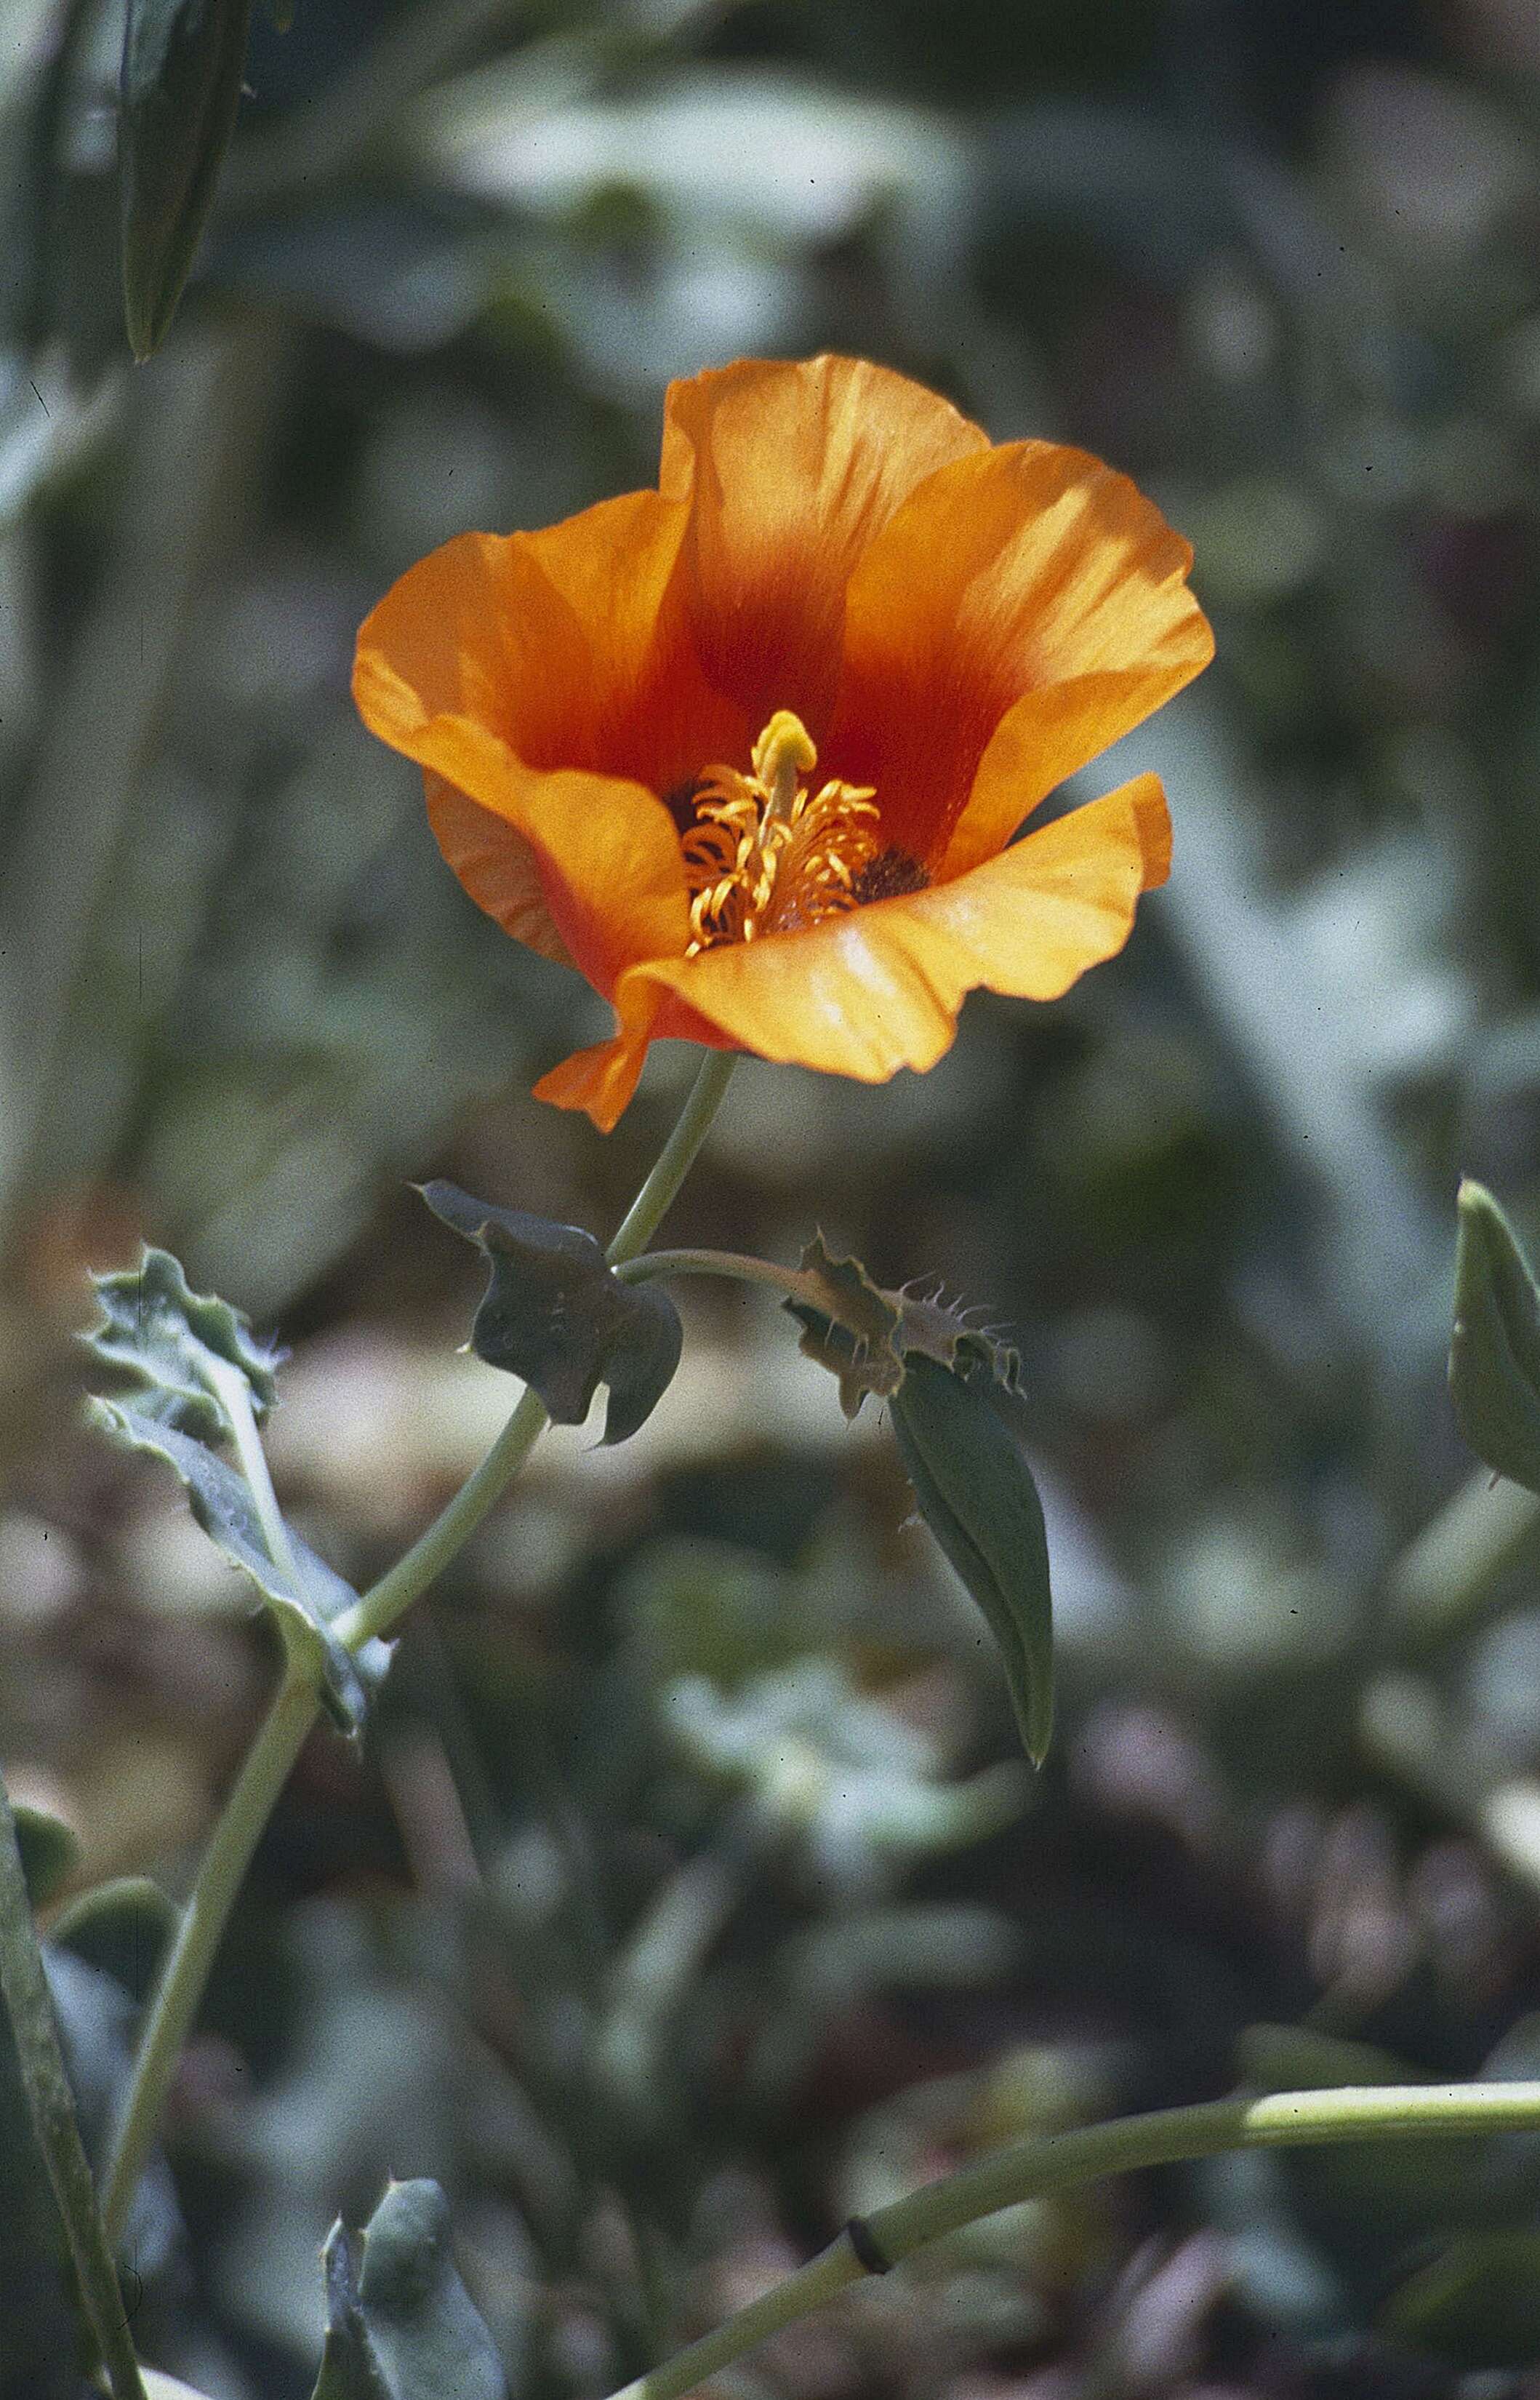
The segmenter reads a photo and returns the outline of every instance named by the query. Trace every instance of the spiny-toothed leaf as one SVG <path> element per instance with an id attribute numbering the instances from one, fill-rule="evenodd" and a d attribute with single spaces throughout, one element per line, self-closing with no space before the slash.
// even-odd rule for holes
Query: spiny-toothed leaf
<path id="1" fill-rule="evenodd" d="M 260 1420 L 277 1399 L 275 1371 L 281 1355 L 254 1339 L 245 1316 L 219 1298 L 193 1293 L 178 1261 L 165 1250 L 146 1247 L 137 1268 L 92 1275 L 101 1318 L 82 1338 L 97 1358 L 111 1370 L 117 1382 L 136 1391 L 135 1411 L 201 1441 L 227 1439 L 234 1431 L 210 1370 L 214 1361 L 238 1370 L 249 1387 L 253 1413 Z"/>
<path id="2" fill-rule="evenodd" d="M 174 1428 L 110 1399 L 90 1402 L 90 1415 L 100 1429 L 127 1447 L 157 1456 L 170 1465 L 184 1485 L 194 1518 L 230 1561 L 250 1577 L 290 1653 L 304 1660 L 325 1707 L 342 1730 L 352 1736 L 361 1728 L 367 1706 L 366 1680 L 376 1681 L 389 1658 L 385 1643 L 369 1643 L 357 1663 L 330 1632 L 329 1624 L 358 1598 L 347 1582 L 293 1533 L 290 1536 L 303 1589 L 296 1589 L 285 1568 L 273 1560 L 256 1504 L 245 1479 L 213 1452 Z"/>
<path id="3" fill-rule="evenodd" d="M 848 1418 L 854 1418 L 867 1392 L 885 1397 L 898 1389 L 905 1369 L 895 1342 L 902 1313 L 897 1298 L 878 1289 L 858 1259 L 833 1257 L 819 1233 L 803 1252 L 797 1276 L 798 1290 L 783 1303 L 803 1327 L 798 1348 L 838 1376 L 841 1407 Z"/>
<path id="4" fill-rule="evenodd" d="M 168 333 L 211 205 L 238 104 L 251 17 L 251 0 L 128 0 L 120 86 L 119 170 L 125 314 L 129 343 L 137 361 L 149 359 Z"/>
<path id="5" fill-rule="evenodd" d="M 1460 1432 L 1470 1448 L 1494 1470 L 1533 1491 L 1540 1492 L 1540 1294 L 1503 1210 L 1484 1187 L 1467 1178 L 1459 1192 L 1454 1315 L 1449 1367 L 1451 1395 Z"/>
<path id="6" fill-rule="evenodd" d="M 145 1876 L 116 1878 L 83 1893 L 61 1911 L 52 1927 L 50 1938 L 55 1946 L 68 1949 L 89 1966 L 111 1977 L 141 2003 L 149 1997 L 164 1954 L 175 1934 L 178 1919 L 176 1908 L 160 1888 Z"/>
<path id="7" fill-rule="evenodd" d="M 681 1355 L 684 1331 L 675 1304 L 658 1286 L 624 1284 L 614 1275 L 596 1239 L 584 1231 L 479 1201 L 449 1182 L 438 1180 L 418 1188 L 435 1215 L 483 1250 L 490 1278 L 473 1323 L 470 1347 L 484 1362 L 519 1376 L 535 1390 L 554 1423 L 582 1424 L 602 1381 L 609 1388 L 604 1443 L 627 1439 L 646 1421 L 672 1380 Z"/>
<path id="8" fill-rule="evenodd" d="M 13 1807 L 15 1829 L 29 1896 L 34 1908 L 44 1905 L 69 1882 L 78 1866 L 83 1852 L 78 1837 L 67 1823 L 43 1809 L 25 1803 L 14 1803 Z"/>
<path id="9" fill-rule="evenodd" d="M 507 2400 L 506 2382 L 496 2348 L 456 2269 L 451 2250 L 447 2204 L 435 2182 L 418 2180 L 390 2185 L 361 2237 L 336 2224 L 323 2252 L 328 2328 L 314 2400 Z"/>
<path id="10" fill-rule="evenodd" d="M 1017 1352 L 986 1329 L 967 1323 L 967 1311 L 945 1302 L 937 1295 L 921 1296 L 906 1290 L 897 1296 L 902 1313 L 895 1341 L 906 1360 L 911 1353 L 922 1355 L 949 1370 L 963 1370 L 974 1366 L 985 1370 L 1004 1391 L 1015 1392 L 1019 1382 L 1020 1363 Z"/>
<path id="11" fill-rule="evenodd" d="M 1053 1711 L 1053 1642 L 1049 1560 L 1041 1502 L 1025 1459 L 995 1407 L 993 1380 L 981 1366 L 953 1371 L 917 1352 L 906 1358 L 904 1382 L 890 1402 L 900 1454 L 926 1522 L 984 1615 L 1000 1650 L 1027 1754 L 1041 1766 L 1050 1744 Z"/>

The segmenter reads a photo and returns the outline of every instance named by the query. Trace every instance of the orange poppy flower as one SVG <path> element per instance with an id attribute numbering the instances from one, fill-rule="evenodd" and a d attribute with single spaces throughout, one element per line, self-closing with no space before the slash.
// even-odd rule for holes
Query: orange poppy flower
<path id="1" fill-rule="evenodd" d="M 1209 661 L 1212 634 L 1185 583 L 1192 552 L 1129 482 L 1083 452 L 1037 440 L 997 446 L 939 396 L 866 362 L 825 356 L 803 363 L 744 361 L 669 389 L 659 488 L 611 499 L 542 532 L 458 537 L 406 573 L 361 628 L 353 689 L 368 726 L 425 768 L 429 814 L 444 856 L 471 896 L 521 942 L 577 967 L 616 1010 L 615 1035 L 547 1073 L 536 1093 L 610 1129 L 630 1099 L 650 1041 L 674 1036 L 873 1081 L 933 1065 L 951 1043 L 962 998 L 974 987 L 1046 1001 L 1124 943 L 1139 893 L 1165 879 L 1170 830 L 1160 783 L 1149 774 L 1012 842 L 1024 818 L 1054 787 L 1162 703 Z"/>

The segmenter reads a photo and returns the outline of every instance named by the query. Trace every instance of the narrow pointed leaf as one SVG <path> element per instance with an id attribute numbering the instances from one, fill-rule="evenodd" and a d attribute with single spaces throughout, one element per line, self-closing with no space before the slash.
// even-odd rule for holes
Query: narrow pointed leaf
<path id="1" fill-rule="evenodd" d="M 1467 1178 L 1459 1193 L 1454 1313 L 1449 1370 L 1451 1399 L 1461 1433 L 1469 1447 L 1493 1469 L 1533 1491 L 1540 1492 L 1540 1292 L 1505 1215 L 1488 1190 Z"/>
<path id="2" fill-rule="evenodd" d="M 284 1567 L 272 1558 L 256 1504 L 243 1477 L 200 1441 L 114 1400 L 98 1399 L 89 1404 L 92 1419 L 112 1439 L 167 1462 L 184 1484 L 193 1516 L 225 1556 L 250 1578 L 291 1655 L 302 1658 L 314 1677 L 319 1695 L 338 1726 L 352 1736 L 361 1728 L 367 1706 L 366 1679 L 376 1679 L 389 1657 L 384 1643 L 372 1643 L 357 1663 L 330 1632 L 330 1622 L 357 1599 L 350 1586 L 293 1534 L 291 1539 L 303 1589 L 296 1589 Z"/>
<path id="3" fill-rule="evenodd" d="M 276 1371 L 281 1354 L 254 1339 L 245 1316 L 219 1298 L 193 1293 L 178 1261 L 165 1250 L 146 1247 L 138 1267 L 92 1276 L 100 1311 L 99 1322 L 82 1337 L 97 1360 L 109 1369 L 119 1386 L 134 1390 L 136 1412 L 201 1441 L 226 1439 L 233 1430 L 210 1370 L 215 1360 L 238 1370 L 248 1384 L 254 1415 L 260 1421 L 276 1400 Z"/>
<path id="4" fill-rule="evenodd" d="M 32 1805 L 18 1803 L 12 1805 L 15 1829 L 29 1896 L 34 1907 L 44 1905 L 69 1882 L 81 1859 L 81 1845 L 75 1832 L 61 1820 Z"/>
<path id="5" fill-rule="evenodd" d="M 473 1323 L 470 1347 L 484 1362 L 517 1375 L 532 1387 L 557 1424 L 582 1424 L 601 1382 L 609 1387 L 604 1442 L 616 1444 L 639 1429 L 671 1383 L 682 1351 L 683 1329 L 674 1303 L 657 1285 L 625 1285 L 615 1276 L 597 1240 L 584 1231 L 479 1201 L 449 1182 L 439 1180 L 419 1188 L 432 1212 L 480 1248 L 489 1266 L 489 1281 Z"/>
<path id="6" fill-rule="evenodd" d="M 890 1402 L 900 1454 L 926 1522 L 986 1618 L 1000 1652 L 1027 1754 L 1041 1766 L 1048 1749 L 1053 1718 L 1053 1641 L 1049 1560 L 1041 1502 L 1028 1464 L 994 1405 L 992 1377 L 978 1365 L 956 1372 L 918 1352 L 906 1357 L 904 1382 Z"/>
<path id="7" fill-rule="evenodd" d="M 437 2184 L 418 2180 L 390 2185 L 361 2237 L 335 2225 L 323 2253 L 328 2329 L 314 2400 L 507 2400 L 506 2381 L 495 2346 L 457 2270 L 451 2250 L 447 2204 Z"/>
<path id="8" fill-rule="evenodd" d="M 122 265 L 127 331 L 135 358 L 143 361 L 158 348 L 170 327 L 213 198 L 219 170 L 237 115 L 250 24 L 251 0 L 128 0 L 121 76 L 119 157 L 122 217 Z"/>

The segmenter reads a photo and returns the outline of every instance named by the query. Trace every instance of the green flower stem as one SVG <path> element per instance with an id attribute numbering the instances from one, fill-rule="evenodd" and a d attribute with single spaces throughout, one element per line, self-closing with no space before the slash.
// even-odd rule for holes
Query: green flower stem
<path id="1" fill-rule="evenodd" d="M 173 2068 L 184 2046 L 241 1881 L 274 1806 L 319 1711 L 319 1698 L 309 1676 L 291 1665 L 287 1670 L 209 1842 L 142 2033 L 132 2080 L 115 2130 L 103 2190 L 102 2212 L 110 2242 L 119 2241 Z"/>
<path id="2" fill-rule="evenodd" d="M 1466 2135 L 1540 2129 L 1540 2080 L 1444 2085 L 1310 2090 L 1158 2111 L 1020 2142 L 874 2213 L 842 2233 L 805 2267 L 658 2368 L 624 2387 L 614 2400 L 680 2400 L 770 2336 L 797 2321 L 879 2266 L 891 2266 L 930 2242 L 1010 2205 L 1098 2177 L 1235 2150 L 1375 2139 Z"/>
<path id="3" fill-rule="evenodd" d="M 355 1655 L 370 1638 L 386 1633 L 463 1546 L 521 1467 L 550 1419 L 534 1391 L 526 1390 L 490 1452 L 430 1526 L 388 1574 L 332 1625 L 337 1639 Z M 637 1258 L 671 1205 L 699 1152 L 728 1087 L 737 1054 L 713 1051 L 706 1055 L 677 1123 L 606 1251 L 608 1261 L 618 1267 Z"/>
<path id="4" fill-rule="evenodd" d="M 610 1264 L 617 1267 L 634 1259 L 646 1247 L 680 1189 L 699 1152 L 732 1078 L 738 1053 L 725 1051 L 707 1051 L 677 1123 L 605 1253 Z"/>
<path id="5" fill-rule="evenodd" d="M 131 2082 L 115 2134 L 102 2200 L 109 2242 L 119 2238 L 175 2064 L 196 2014 L 220 1940 L 257 1843 L 320 1708 L 312 1682 L 290 1665 L 210 1840 L 143 2028 Z M 334 1621 L 332 1630 L 355 1655 L 374 1637 L 387 1632 L 466 1542 L 512 1480 L 550 1420 L 536 1394 L 526 1389 L 486 1457 L 416 1543 L 369 1591 Z M 697 1154 L 730 1080 L 736 1054 L 709 1052 L 678 1120 L 606 1252 L 612 1263 L 632 1259 L 641 1250 L 670 1207 Z M 238 1450 L 276 1560 L 293 1559 L 245 1395 L 232 1387 L 225 1397 L 238 1433 Z"/>
<path id="6" fill-rule="evenodd" d="M 145 2400 L 112 2254 L 82 2142 L 29 1899 L 8 1795 L 0 1780 L 0 1990 L 8 2017 L 35 2137 L 53 2188 L 83 2299 L 115 2400 Z"/>
<path id="7" fill-rule="evenodd" d="M 718 1250 L 691 1248 L 653 1251 L 616 1265 L 619 1280 L 638 1283 L 696 1275 L 718 1276 L 769 1287 L 788 1297 L 801 1296 L 808 1281 L 800 1273 L 756 1257 Z"/>

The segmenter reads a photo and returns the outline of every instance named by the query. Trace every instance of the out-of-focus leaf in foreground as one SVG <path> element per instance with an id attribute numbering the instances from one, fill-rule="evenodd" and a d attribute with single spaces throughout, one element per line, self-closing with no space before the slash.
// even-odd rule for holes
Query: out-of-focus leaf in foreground
<path id="1" fill-rule="evenodd" d="M 1498 1472 L 1535 1492 L 1540 1492 L 1540 1292 L 1503 1211 L 1484 1186 L 1466 1178 L 1459 1193 L 1454 1313 L 1449 1368 L 1451 1401 L 1462 1436 L 1475 1452 Z"/>
<path id="2" fill-rule="evenodd" d="M 122 266 L 127 331 L 136 359 L 143 362 L 159 347 L 170 326 L 207 217 L 238 104 L 251 15 L 251 0 L 128 0 L 121 75 L 119 159 L 122 216 Z"/>
<path id="3" fill-rule="evenodd" d="M 361 2236 L 336 2223 L 324 2253 L 328 2329 L 314 2400 L 507 2400 L 506 2380 L 494 2344 L 456 2269 L 450 2244 L 447 2204 L 437 2183 L 421 2179 L 391 2184 Z"/>
<path id="4" fill-rule="evenodd" d="M 536 1391 L 554 1423 L 582 1424 L 601 1381 L 609 1387 L 604 1442 L 619 1443 L 639 1429 L 667 1388 L 679 1363 L 684 1331 L 671 1299 L 656 1287 L 622 1285 L 608 1266 L 599 1243 L 586 1232 L 477 1200 L 449 1182 L 439 1180 L 420 1188 L 432 1212 L 482 1249 L 490 1268 L 488 1286 L 474 1319 L 470 1347 L 484 1362 L 519 1376 Z"/>

